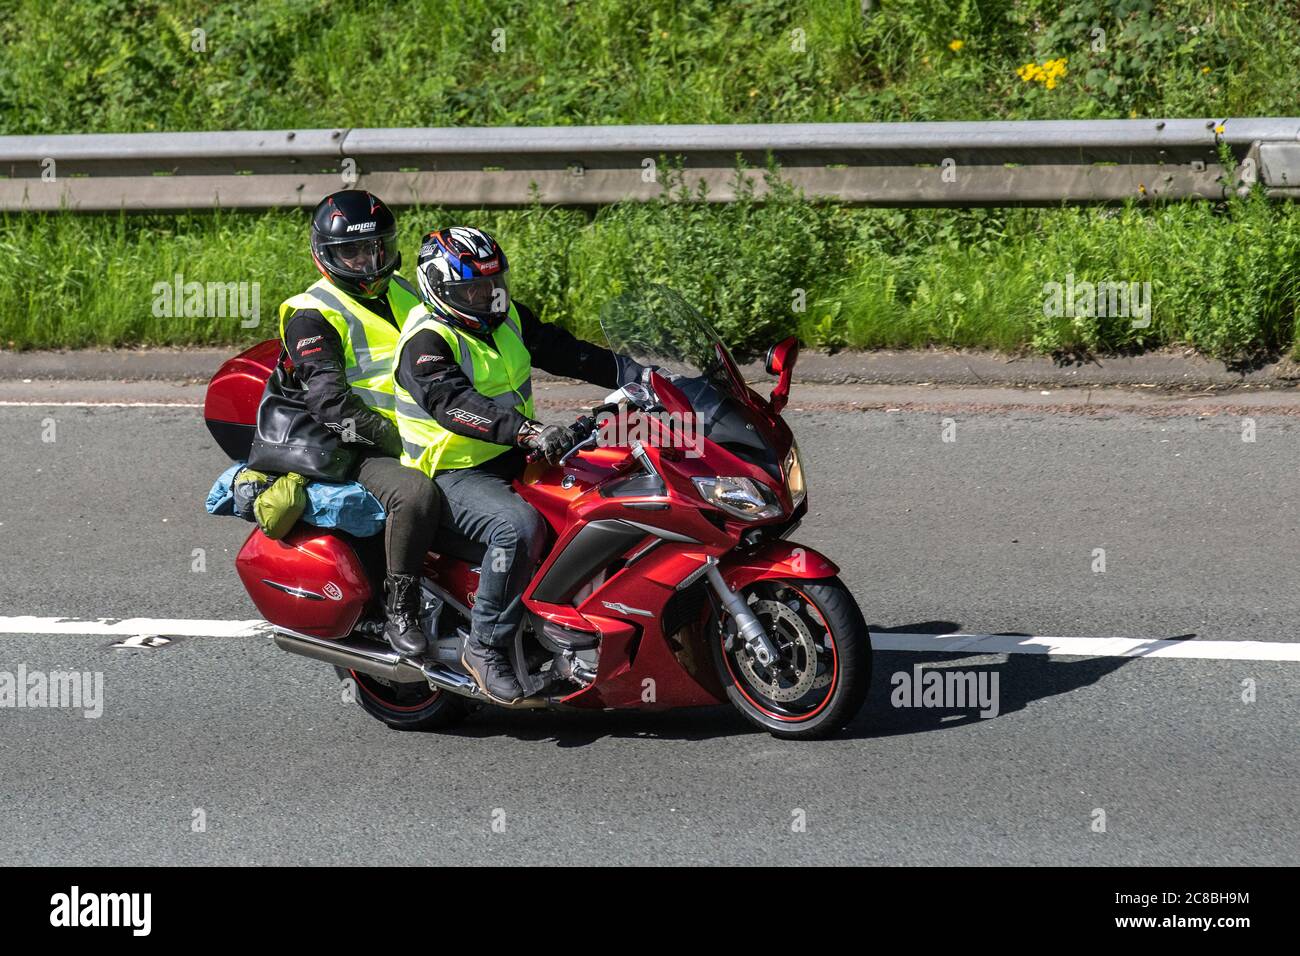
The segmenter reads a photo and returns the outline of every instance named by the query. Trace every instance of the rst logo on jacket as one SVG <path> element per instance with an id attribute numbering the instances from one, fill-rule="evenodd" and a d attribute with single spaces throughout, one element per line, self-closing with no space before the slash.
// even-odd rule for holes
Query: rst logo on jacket
<path id="1" fill-rule="evenodd" d="M 423 354 L 418 357 L 415 364 L 418 366 L 430 362 L 439 362 L 444 361 L 444 357 L 436 353 L 430 353 L 426 354 Z"/>
<path id="2" fill-rule="evenodd" d="M 450 417 L 460 423 L 481 431 L 487 431 L 486 426 L 490 424 L 490 420 L 463 409 L 459 408 L 453 408 L 449 412 Z"/>
<path id="3" fill-rule="evenodd" d="M 295 347 L 300 350 L 309 345 L 313 344 L 322 340 L 324 336 L 318 335 L 317 336 L 307 337 L 298 340 Z"/>

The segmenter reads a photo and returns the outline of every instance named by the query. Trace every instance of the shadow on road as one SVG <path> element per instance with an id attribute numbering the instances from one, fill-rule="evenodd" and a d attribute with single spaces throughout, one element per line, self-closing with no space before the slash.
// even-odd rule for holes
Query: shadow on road
<path id="1" fill-rule="evenodd" d="M 873 682 L 867 704 L 842 735 L 855 738 L 891 736 L 957 728 L 1015 713 L 1035 701 L 1078 690 L 1095 683 L 1141 656 L 1067 659 L 1040 653 L 1010 653 L 1002 663 L 963 665 L 961 659 L 977 655 L 972 651 L 932 652 L 876 651 L 873 656 Z M 978 704 L 963 707 L 915 706 L 915 697 L 910 693 L 918 664 L 927 672 L 957 670 L 974 677 L 978 685 L 991 689 L 993 675 L 997 676 L 996 714 L 984 718 Z M 872 635 L 894 633 L 944 634 L 962 631 L 958 623 L 949 621 L 929 621 L 893 627 L 869 627 Z M 1033 635 L 1017 632 L 998 632 L 1002 635 L 1027 638 Z M 1170 639 L 1192 639 L 1197 635 L 1189 634 Z"/>
<path id="2" fill-rule="evenodd" d="M 861 713 L 832 740 L 863 739 L 955 729 L 1020 711 L 1032 702 L 1088 687 L 1141 656 L 1069 659 L 1038 653 L 1008 654 L 1004 662 L 963 666 L 960 659 L 975 656 L 973 651 L 926 652 L 875 651 L 871 688 Z M 505 736 L 533 742 L 551 742 L 562 748 L 586 746 L 605 738 L 695 741 L 761 733 L 729 705 L 662 712 L 638 711 L 596 712 L 508 711 L 486 707 L 458 728 L 438 732 L 472 739 Z M 978 703 L 963 707 L 917 706 L 904 694 L 905 706 L 895 706 L 896 689 L 903 679 L 915 679 L 918 664 L 925 672 L 959 670 L 990 690 L 997 675 L 996 715 L 983 717 Z M 946 634 L 962 632 L 959 623 L 949 621 L 929 621 L 892 627 L 870 626 L 871 635 L 894 633 Z M 1032 637 L 1019 632 L 999 632 L 1004 636 Z M 1194 639 L 1195 633 L 1170 639 Z"/>
<path id="3" fill-rule="evenodd" d="M 643 711 L 588 712 L 514 711 L 485 707 L 464 724 L 450 730 L 437 731 L 441 735 L 453 735 L 468 738 L 493 738 L 501 736 L 532 742 L 552 742 L 559 748 L 588 746 L 605 738 L 695 741 L 745 735 L 757 731 L 729 705 L 715 707 L 693 708 L 663 712 Z"/>

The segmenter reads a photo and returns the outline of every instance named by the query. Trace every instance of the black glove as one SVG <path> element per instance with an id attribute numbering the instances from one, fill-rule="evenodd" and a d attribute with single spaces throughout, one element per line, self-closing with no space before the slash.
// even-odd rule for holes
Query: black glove
<path id="1" fill-rule="evenodd" d="M 536 421 L 528 421 L 521 427 L 516 443 L 522 448 L 541 454 L 552 465 L 558 464 L 561 457 L 573 447 L 574 441 L 568 429 L 555 425 L 545 425 Z"/>

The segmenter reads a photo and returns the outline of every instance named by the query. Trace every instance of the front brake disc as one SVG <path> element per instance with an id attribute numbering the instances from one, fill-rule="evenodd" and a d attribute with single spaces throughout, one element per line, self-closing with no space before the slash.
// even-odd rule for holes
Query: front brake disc
<path id="1" fill-rule="evenodd" d="M 817 677 L 817 645 L 809 629 L 801 617 L 782 602 L 771 600 L 759 600 L 749 605 L 749 609 L 763 621 L 769 635 L 779 647 L 781 668 L 774 666 L 760 670 L 754 658 L 748 653 L 736 655 L 736 659 L 747 681 L 757 690 L 774 701 L 786 702 L 796 700 L 813 688 Z"/>

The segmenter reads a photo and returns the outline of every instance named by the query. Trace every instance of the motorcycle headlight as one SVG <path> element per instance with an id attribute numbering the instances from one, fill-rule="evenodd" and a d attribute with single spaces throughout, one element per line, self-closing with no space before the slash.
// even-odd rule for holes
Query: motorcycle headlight
<path id="1" fill-rule="evenodd" d="M 781 516 L 782 510 L 773 493 L 767 487 L 746 477 L 718 477 L 712 478 L 696 477 L 691 479 L 704 500 L 728 513 L 747 520 L 757 520 Z"/>
<path id="2" fill-rule="evenodd" d="M 802 502 L 806 495 L 805 479 L 798 450 L 797 443 L 793 443 L 784 463 L 784 471 L 793 506 L 797 507 Z"/>

